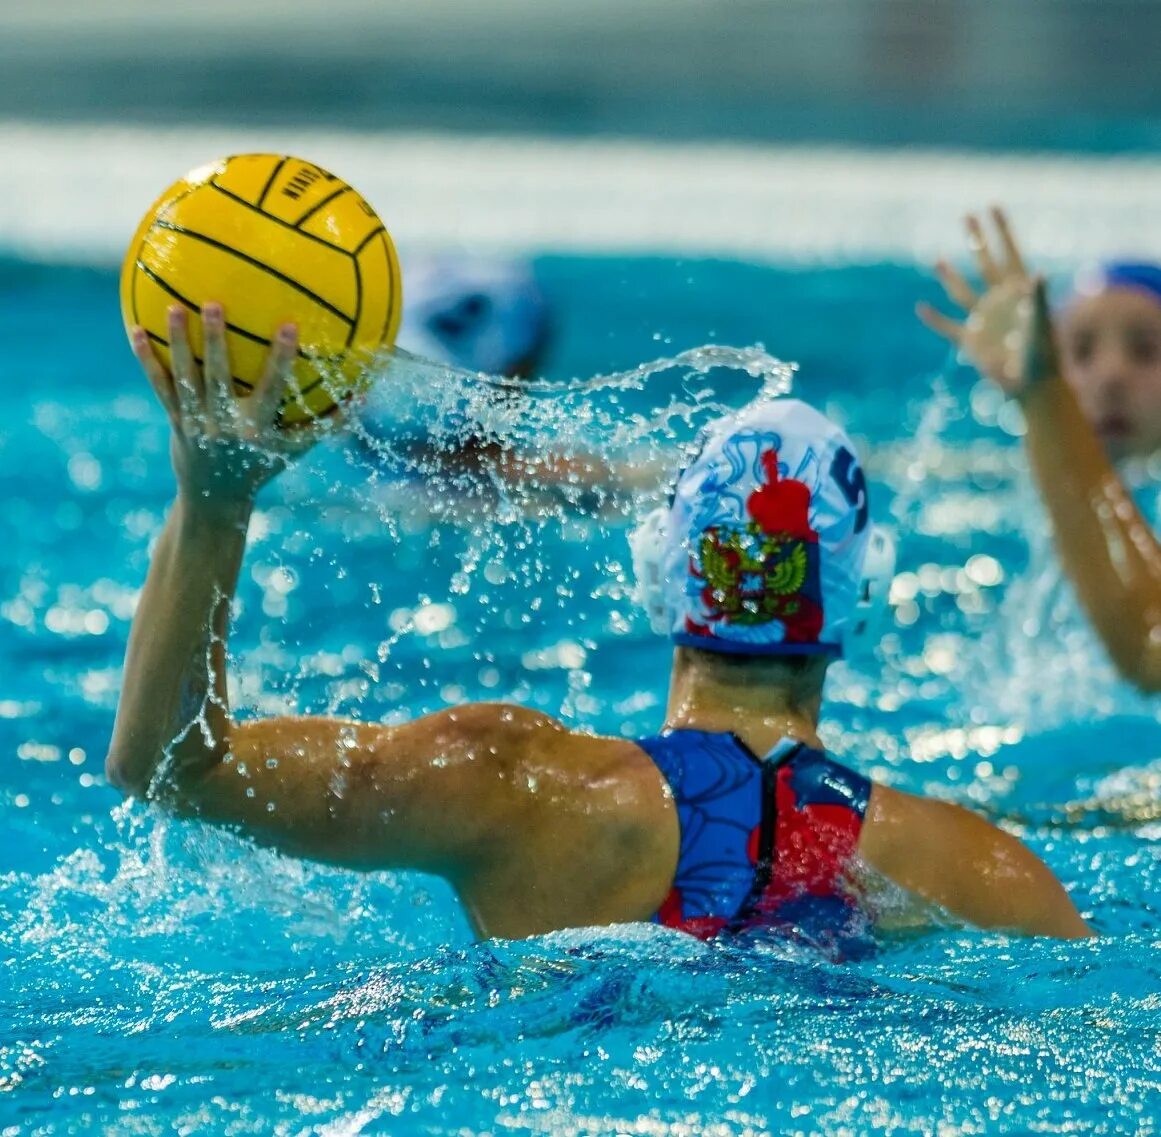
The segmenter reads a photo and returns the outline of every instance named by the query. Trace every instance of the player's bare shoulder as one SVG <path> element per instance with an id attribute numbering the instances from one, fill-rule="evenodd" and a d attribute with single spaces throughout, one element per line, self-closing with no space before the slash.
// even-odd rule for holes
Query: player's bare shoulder
<path id="1" fill-rule="evenodd" d="M 488 761 L 497 774 L 537 776 L 556 781 L 622 779 L 652 767 L 630 740 L 606 737 L 572 729 L 548 713 L 514 704 L 482 702 L 467 704 L 425 717 L 408 726 L 422 728 L 431 741 L 450 751 L 472 750 Z"/>

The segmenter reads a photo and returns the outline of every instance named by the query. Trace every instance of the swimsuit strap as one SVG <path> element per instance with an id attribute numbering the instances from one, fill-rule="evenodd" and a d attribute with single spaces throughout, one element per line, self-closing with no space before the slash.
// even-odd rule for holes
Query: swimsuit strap
<path id="1" fill-rule="evenodd" d="M 804 748 L 804 744 L 794 739 L 788 738 L 783 738 L 776 743 L 761 761 L 768 764 L 778 765 L 792 758 L 796 753 Z"/>
<path id="2" fill-rule="evenodd" d="M 856 852 L 871 788 L 870 780 L 831 759 L 825 752 L 798 742 L 774 748 L 764 766 L 762 842 L 754 887 L 732 925 L 735 929 L 774 924 L 795 927 L 814 942 L 831 944 L 864 932 L 866 923 L 849 891 L 846 872 Z"/>
<path id="3" fill-rule="evenodd" d="M 730 923 L 731 930 L 738 930 L 747 924 L 757 910 L 771 883 L 776 861 L 777 809 L 776 803 L 778 766 L 798 750 L 798 744 L 792 744 L 787 748 L 783 748 L 783 743 L 789 740 L 782 740 L 766 758 L 761 760 L 761 779 L 760 818 L 757 836 L 756 861 L 753 872 L 753 882 L 745 899 Z M 776 760 L 772 756 L 781 748 L 783 753 Z"/>

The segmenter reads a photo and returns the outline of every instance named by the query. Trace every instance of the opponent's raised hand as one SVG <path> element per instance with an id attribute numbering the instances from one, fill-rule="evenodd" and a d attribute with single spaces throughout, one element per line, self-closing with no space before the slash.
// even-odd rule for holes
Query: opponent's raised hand
<path id="1" fill-rule="evenodd" d="M 1004 212 L 996 207 L 989 212 L 995 232 L 994 243 L 978 217 L 970 214 L 966 220 L 969 242 L 984 288 L 979 292 L 948 261 L 938 261 L 934 268 L 950 302 L 963 311 L 957 318 L 949 316 L 926 304 L 918 304 L 915 311 L 924 324 L 956 346 L 970 363 L 1012 395 L 1023 388 L 1028 340 L 1029 306 L 1037 283 L 1028 271 Z"/>
<path id="2" fill-rule="evenodd" d="M 292 381 L 291 368 L 298 352 L 297 333 L 294 325 L 284 325 L 276 332 L 261 378 L 250 395 L 240 398 L 235 394 L 225 335 L 225 318 L 221 304 L 209 303 L 203 307 L 204 358 L 198 363 L 190 343 L 187 312 L 177 304 L 168 311 L 168 332 L 172 367 L 166 368 L 157 357 L 144 330 L 135 327 L 130 335 L 133 351 L 169 417 L 172 427 L 171 456 L 181 492 L 204 501 L 225 503 L 251 500 L 260 488 L 334 427 L 334 417 L 291 430 L 278 427 L 278 411 Z"/>

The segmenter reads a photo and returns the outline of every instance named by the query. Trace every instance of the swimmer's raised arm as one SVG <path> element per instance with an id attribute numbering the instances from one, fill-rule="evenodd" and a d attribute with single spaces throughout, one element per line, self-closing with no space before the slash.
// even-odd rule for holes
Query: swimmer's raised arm
<path id="1" fill-rule="evenodd" d="M 1063 564 L 1091 620 L 1121 674 L 1144 692 L 1161 692 L 1161 546 L 1117 472 L 1063 374 L 1042 280 L 1032 294 L 1027 339 L 1026 385 L 1019 395 L 1028 425 L 1026 440 L 1031 466 L 1053 522 L 1055 541 Z"/>
<path id="2" fill-rule="evenodd" d="M 980 296 L 948 265 L 938 269 L 951 298 L 970 311 L 962 323 L 921 306 L 918 315 L 934 330 L 959 346 L 971 361 L 1021 404 L 1027 426 L 1025 441 L 1034 478 L 1051 517 L 1060 558 L 1093 625 L 1121 674 L 1143 691 L 1161 692 L 1161 546 L 1134 502 L 1065 375 L 1043 280 L 1028 275 L 1002 211 L 993 214 L 1001 236 L 1002 255 L 993 255 L 977 219 L 969 219 L 969 231 L 986 288 Z"/>
<path id="3" fill-rule="evenodd" d="M 342 861 L 366 860 L 368 851 L 360 837 L 365 813 L 381 821 L 384 800 L 415 802 L 416 793 L 396 785 L 394 798 L 386 799 L 387 782 L 415 782 L 418 767 L 439 757 L 446 774 L 423 778 L 432 791 L 431 810 L 413 809 L 407 815 L 425 823 L 430 837 L 435 807 L 452 810 L 471 780 L 458 771 L 456 739 L 463 733 L 454 714 L 391 729 L 322 718 L 267 719 L 238 726 L 231 718 L 226 677 L 229 618 L 255 497 L 260 488 L 329 428 L 281 430 L 274 424 L 298 345 L 292 326 L 279 330 L 263 377 L 253 395 L 239 400 L 233 394 L 220 306 L 204 309 L 205 362 L 199 367 L 191 351 L 185 313 L 176 307 L 169 313 L 173 374 L 158 363 L 143 332 L 134 332 L 133 347 L 170 419 L 177 494 L 153 557 L 131 632 L 118 711 L 107 763 L 109 779 L 129 794 L 160 799 L 172 808 L 246 826 L 271 841 L 282 835 L 295 851 Z M 438 842 L 441 849 L 453 848 L 464 829 L 462 817 L 455 817 L 456 826 Z M 410 838 L 421 862 L 431 841 L 422 841 L 422 824 Z M 391 758 L 388 771 L 367 772 L 388 752 Z M 475 714 L 476 742 L 490 742 Z M 478 798 L 484 787 L 470 786 Z"/>
<path id="4" fill-rule="evenodd" d="M 170 309 L 168 333 L 173 362 L 172 374 L 156 359 L 144 330 L 133 329 L 132 347 L 170 420 L 171 456 L 178 491 L 158 543 L 131 630 L 118 711 L 107 764 L 109 779 L 129 793 L 143 796 L 159 788 L 155 779 L 195 775 L 221 760 L 228 744 L 229 716 L 225 647 L 230 612 L 256 492 L 298 452 L 315 440 L 311 432 L 279 434 L 273 421 L 297 348 L 294 328 L 281 328 L 273 344 L 264 375 L 251 399 L 235 399 L 225 346 L 223 313 L 219 305 L 205 306 L 205 366 L 196 363 L 189 341 L 186 312 L 177 305 Z"/>

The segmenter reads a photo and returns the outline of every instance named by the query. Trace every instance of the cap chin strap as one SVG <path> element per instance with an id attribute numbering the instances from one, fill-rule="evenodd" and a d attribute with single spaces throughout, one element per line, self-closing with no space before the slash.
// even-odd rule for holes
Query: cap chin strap
<path id="1" fill-rule="evenodd" d="M 855 605 L 843 631 L 843 655 L 849 659 L 871 656 L 884 631 L 884 620 L 890 587 L 896 567 L 896 548 L 892 537 L 879 525 L 871 525 Z M 635 599 L 648 615 L 652 632 L 669 637 L 673 632 L 673 615 L 665 599 L 663 560 L 667 542 L 668 507 L 661 506 L 648 513 L 628 535 L 635 580 Z"/>

